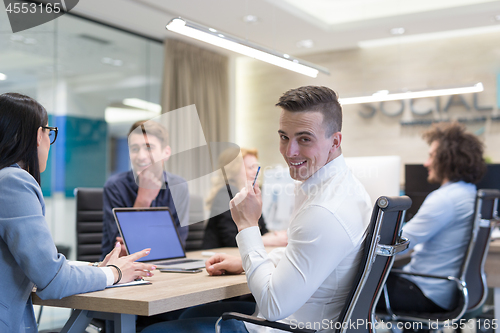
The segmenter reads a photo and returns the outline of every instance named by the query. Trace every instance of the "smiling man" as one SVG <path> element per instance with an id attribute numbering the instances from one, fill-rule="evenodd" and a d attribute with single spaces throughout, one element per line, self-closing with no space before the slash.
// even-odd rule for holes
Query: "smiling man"
<path id="1" fill-rule="evenodd" d="M 171 152 L 168 142 L 167 130 L 159 123 L 151 121 L 139 121 L 133 124 L 129 132 L 128 138 L 130 158 L 133 170 L 115 175 L 109 178 L 104 186 L 103 199 L 104 218 L 103 229 L 102 253 L 106 254 L 112 249 L 117 240 L 122 243 L 112 212 L 113 207 L 169 207 L 177 225 L 183 244 L 188 236 L 188 227 L 181 227 L 181 224 L 187 226 L 188 220 L 189 194 L 187 184 L 181 177 L 164 171 L 163 163 L 169 159 Z M 169 184 L 179 184 L 175 189 L 183 193 L 176 193 L 176 204 L 175 206 Z M 122 255 L 127 254 L 122 244 Z"/>
<path id="2" fill-rule="evenodd" d="M 267 253 L 262 242 L 257 222 L 261 214 L 262 204 L 259 186 L 252 187 L 251 181 L 231 202 L 231 212 L 239 232 L 236 238 L 241 257 L 219 254 L 207 260 L 207 271 L 212 275 L 216 275 L 246 272 L 248 284 L 256 301 L 259 315 L 269 320 L 279 320 L 290 323 L 300 323 L 316 327 L 325 319 L 336 321 L 350 290 L 360 261 L 365 230 L 370 220 L 371 206 L 368 194 L 346 165 L 341 150 L 342 133 L 341 135 L 342 111 L 335 92 L 325 87 L 307 86 L 288 91 L 280 99 L 277 105 L 282 109 L 279 123 L 280 151 L 289 167 L 291 177 L 301 182 L 296 188 L 295 208 L 288 229 L 288 246 Z M 247 323 L 243 329 L 253 332 L 263 329 Z"/>

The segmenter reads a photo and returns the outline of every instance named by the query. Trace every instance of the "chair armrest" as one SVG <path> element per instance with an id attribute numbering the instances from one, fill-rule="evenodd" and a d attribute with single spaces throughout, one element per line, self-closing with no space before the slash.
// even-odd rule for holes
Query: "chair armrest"
<path id="1" fill-rule="evenodd" d="M 222 315 L 219 319 L 216 324 L 216 332 L 219 332 L 219 324 L 221 320 L 227 320 L 234 319 L 254 324 L 261 326 L 271 327 L 277 329 L 289 332 L 298 333 L 314 333 L 317 331 L 308 329 L 293 328 L 293 325 L 277 322 L 269 321 L 265 319 L 254 316 L 247 315 L 234 312 L 227 312 L 222 314 Z"/>
<path id="2" fill-rule="evenodd" d="M 406 250 L 409 246 L 410 241 L 409 240 L 405 238 L 401 238 L 401 242 L 394 245 L 389 245 L 377 244 L 376 253 L 377 255 L 386 256 L 394 256 L 399 253 Z"/>

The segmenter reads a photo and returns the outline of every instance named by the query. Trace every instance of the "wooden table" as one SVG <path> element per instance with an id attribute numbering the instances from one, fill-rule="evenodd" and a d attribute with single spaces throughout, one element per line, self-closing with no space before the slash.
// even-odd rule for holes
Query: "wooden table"
<path id="1" fill-rule="evenodd" d="M 101 291 L 75 295 L 58 300 L 42 300 L 33 293 L 33 304 L 76 309 L 61 332 L 83 332 L 93 318 L 114 320 L 116 333 L 135 333 L 136 329 L 135 320 L 135 315 L 149 316 L 197 305 L 242 295 L 250 293 L 244 274 L 239 275 L 209 276 L 204 268 L 201 273 L 163 273 L 156 271 L 153 277 L 147 279 L 153 284 L 126 287 L 112 288 Z M 209 251 L 223 252 L 228 254 L 239 255 L 238 248 L 223 248 Z M 202 258 L 201 251 L 187 253 L 188 258 Z"/>
<path id="2" fill-rule="evenodd" d="M 154 277 L 148 278 L 153 283 L 149 285 L 136 286 L 106 289 L 102 291 L 75 295 L 59 300 L 42 300 L 33 293 L 33 304 L 76 309 L 61 332 L 83 332 L 92 318 L 103 318 L 115 321 L 115 332 L 126 333 L 130 332 L 135 333 L 135 315 L 149 316 L 201 304 L 242 295 L 250 293 L 245 275 L 230 275 L 211 277 L 203 269 L 203 272 L 193 274 L 181 273 L 161 273 L 157 270 Z M 500 239 L 491 243 L 485 266 L 487 277 L 488 286 L 494 288 L 495 318 L 500 319 Z M 229 254 L 239 255 L 237 247 L 212 250 Z M 186 254 L 191 258 L 201 258 L 201 251 L 197 251 Z M 495 331 L 500 333 L 500 328 Z"/>
<path id="3" fill-rule="evenodd" d="M 500 244 L 500 240 L 496 240 L 491 242 L 487 258 L 485 264 L 485 271 L 487 275 L 487 281 L 488 287 L 494 288 L 494 318 L 500 321 Z M 500 333 L 500 327 L 497 327 L 496 333 Z M 497 322 L 498 325 L 500 326 L 500 322 Z"/>

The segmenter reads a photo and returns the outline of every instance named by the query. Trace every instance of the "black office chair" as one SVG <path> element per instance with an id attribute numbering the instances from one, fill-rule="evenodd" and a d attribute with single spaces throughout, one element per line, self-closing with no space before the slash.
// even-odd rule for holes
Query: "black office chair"
<path id="1" fill-rule="evenodd" d="M 99 261 L 102 253 L 101 247 L 103 223 L 103 188 L 75 188 L 76 208 L 77 250 L 76 254 L 77 260 L 84 261 L 95 262 Z"/>
<path id="2" fill-rule="evenodd" d="M 414 313 L 397 312 L 390 308 L 390 300 L 387 294 L 387 290 L 384 288 L 384 298 L 386 302 L 387 313 L 376 313 L 382 318 L 386 320 L 402 322 L 419 322 L 422 328 L 429 328 L 427 324 L 430 322 L 434 323 L 432 329 L 439 329 L 448 323 L 452 323 L 462 318 L 467 311 L 471 313 L 482 306 L 487 296 L 487 290 L 486 277 L 484 271 L 484 265 L 488 251 L 491 233 L 495 223 L 499 221 L 498 212 L 498 201 L 500 197 L 500 190 L 478 190 L 474 215 L 474 223 L 468 247 L 458 277 L 446 276 L 439 276 L 406 272 L 399 270 L 394 270 L 391 272 L 400 274 L 426 277 L 432 279 L 440 279 L 454 281 L 457 287 L 456 292 L 458 297 L 454 309 L 447 312 L 439 313 Z"/>
<path id="3" fill-rule="evenodd" d="M 190 195 L 189 220 L 189 229 L 188 236 L 186 242 L 185 250 L 188 251 L 200 250 L 202 247 L 205 230 L 204 212 L 203 197 L 198 195 Z"/>
<path id="4" fill-rule="evenodd" d="M 380 197 L 374 207 L 364 243 L 363 256 L 353 286 L 342 311 L 337 321 L 336 332 L 341 333 L 353 332 L 360 333 L 367 332 L 371 333 L 377 327 L 374 316 L 374 310 L 381 292 L 394 261 L 394 255 L 408 248 L 408 240 L 400 238 L 401 228 L 405 212 L 411 205 L 411 198 L 405 197 Z M 216 332 L 220 333 L 220 324 L 221 320 L 236 319 L 262 326 L 270 327 L 285 331 L 297 333 L 311 333 L 316 331 L 308 329 L 300 329 L 284 323 L 268 321 L 262 318 L 230 312 L 222 315 L 216 323 Z M 357 323 L 357 320 L 363 320 L 363 325 L 353 328 L 349 323 Z"/>
<path id="5" fill-rule="evenodd" d="M 489 246 L 493 229 L 500 220 L 498 212 L 498 205 L 500 197 L 500 190 L 494 189 L 482 189 L 478 191 L 476 202 L 476 220 L 479 224 L 474 247 L 472 251 L 471 257 L 465 278 L 468 291 L 469 302 L 465 313 L 461 319 L 470 319 L 475 318 L 482 313 L 482 307 L 488 295 L 488 290 L 486 276 L 484 269 L 486 258 L 488 254 Z M 458 331 L 461 330 L 459 324 Z"/>

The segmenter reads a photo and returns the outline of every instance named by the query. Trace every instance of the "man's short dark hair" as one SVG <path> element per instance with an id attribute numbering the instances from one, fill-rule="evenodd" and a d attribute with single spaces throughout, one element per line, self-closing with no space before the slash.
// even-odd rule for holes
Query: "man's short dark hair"
<path id="1" fill-rule="evenodd" d="M 480 181 L 486 171 L 486 165 L 483 157 L 484 145 L 474 134 L 467 133 L 464 126 L 456 122 L 445 122 L 435 124 L 423 134 L 423 138 L 430 144 L 435 141 L 439 143 L 434 156 L 434 164 L 436 176 L 440 182 L 444 179 L 451 181 L 464 181 L 468 183 L 476 183 Z"/>
<path id="2" fill-rule="evenodd" d="M 135 122 L 131 127 L 129 131 L 128 135 L 132 134 L 132 132 L 137 133 L 143 133 L 135 130 L 143 124 L 147 134 L 148 135 L 152 135 L 156 137 L 160 140 L 162 147 L 168 146 L 168 133 L 164 126 L 159 123 L 152 120 L 141 120 Z"/>
<path id="3" fill-rule="evenodd" d="M 320 112 L 323 116 L 323 121 L 325 124 L 327 138 L 336 132 L 340 132 L 342 125 L 342 109 L 337 96 L 336 92 L 327 87 L 319 86 L 303 86 L 286 92 L 280 97 L 279 101 L 276 105 L 287 111 L 294 112 Z"/>

